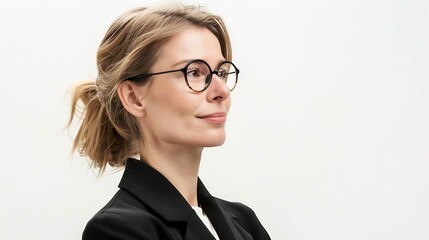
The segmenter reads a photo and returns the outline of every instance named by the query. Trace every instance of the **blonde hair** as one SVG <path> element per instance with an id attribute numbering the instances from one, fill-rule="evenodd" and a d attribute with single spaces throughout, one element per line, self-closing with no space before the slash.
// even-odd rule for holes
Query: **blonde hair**
<path id="1" fill-rule="evenodd" d="M 72 89 L 72 99 L 71 112 L 68 127 L 76 116 L 82 121 L 73 144 L 72 151 L 78 150 L 81 155 L 89 157 L 92 161 L 91 166 L 99 169 L 100 173 L 104 172 L 107 164 L 118 167 L 123 166 L 128 158 L 139 153 L 139 143 L 142 139 L 137 122 L 133 116 L 125 110 L 117 94 L 117 89 L 120 83 L 135 75 L 148 72 L 159 57 L 163 45 L 171 38 L 185 28 L 192 26 L 197 26 L 209 29 L 219 40 L 223 56 L 228 60 L 232 59 L 230 38 L 222 19 L 218 16 L 202 11 L 200 7 L 192 6 L 169 6 L 171 7 L 141 8 L 134 9 L 122 15 L 114 21 L 103 38 L 97 53 L 97 59 L 98 75 L 96 81 L 81 83 Z"/>

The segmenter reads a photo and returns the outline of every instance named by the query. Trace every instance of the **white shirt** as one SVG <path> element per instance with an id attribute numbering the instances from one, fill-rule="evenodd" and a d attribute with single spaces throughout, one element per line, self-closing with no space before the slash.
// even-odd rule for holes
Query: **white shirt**
<path id="1" fill-rule="evenodd" d="M 219 240 L 219 238 L 214 228 L 207 215 L 203 212 L 202 208 L 193 206 L 191 206 L 195 211 L 196 213 L 200 218 L 205 225 L 215 238 L 217 240 Z"/>

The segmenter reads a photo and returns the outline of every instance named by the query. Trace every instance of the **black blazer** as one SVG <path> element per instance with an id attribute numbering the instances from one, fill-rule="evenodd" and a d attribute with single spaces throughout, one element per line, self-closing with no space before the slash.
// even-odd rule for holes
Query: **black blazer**
<path id="1" fill-rule="evenodd" d="M 143 162 L 135 159 L 128 159 L 123 176 L 119 185 L 120 189 L 108 204 L 99 211 L 87 224 L 82 236 L 83 240 L 165 240 L 215 240 L 213 236 L 188 203 L 172 184 L 161 174 Z M 212 223 L 218 235 L 221 240 L 266 240 L 271 239 L 252 210 L 243 204 L 228 202 L 211 196 L 200 180 L 198 180 L 198 201 Z"/>

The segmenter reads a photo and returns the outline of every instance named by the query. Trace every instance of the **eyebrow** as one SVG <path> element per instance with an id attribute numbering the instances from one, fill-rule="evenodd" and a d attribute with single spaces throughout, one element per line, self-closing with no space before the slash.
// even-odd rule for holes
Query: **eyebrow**
<path id="1" fill-rule="evenodd" d="M 206 62 L 208 61 L 201 59 L 184 59 L 186 60 L 182 60 L 178 62 L 177 62 L 170 67 L 173 68 L 174 68 L 178 66 L 182 66 L 182 67 L 186 64 L 192 61 L 197 60 L 202 60 Z M 222 63 L 226 61 L 226 59 L 221 59 L 223 60 L 218 61 L 218 63 L 216 67 L 217 67 Z"/>
<path id="2" fill-rule="evenodd" d="M 188 62 L 192 61 L 196 59 L 187 59 L 177 62 L 170 67 L 173 68 L 174 68 L 178 66 L 183 66 L 185 64 L 190 63 Z"/>

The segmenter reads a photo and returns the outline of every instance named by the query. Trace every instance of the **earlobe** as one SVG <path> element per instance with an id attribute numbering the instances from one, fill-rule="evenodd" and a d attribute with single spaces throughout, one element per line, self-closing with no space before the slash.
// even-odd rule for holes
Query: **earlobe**
<path id="1" fill-rule="evenodd" d="M 145 115 L 145 105 L 142 97 L 138 87 L 134 84 L 128 81 L 123 81 L 125 82 L 120 83 L 117 90 L 118 95 L 122 104 L 127 111 L 131 114 L 136 117 L 144 117 Z"/>

